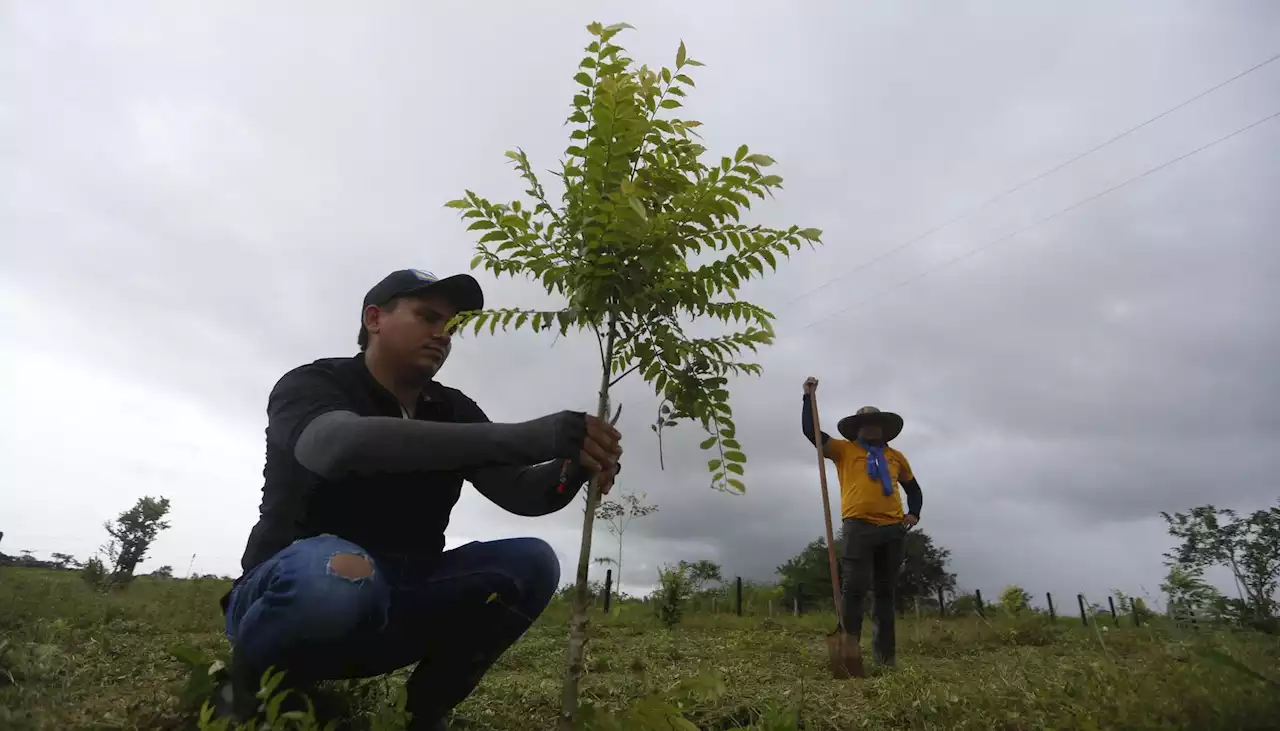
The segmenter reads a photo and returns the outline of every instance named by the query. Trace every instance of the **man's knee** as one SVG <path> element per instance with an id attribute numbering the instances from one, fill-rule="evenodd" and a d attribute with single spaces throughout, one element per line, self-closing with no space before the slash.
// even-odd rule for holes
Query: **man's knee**
<path id="1" fill-rule="evenodd" d="M 341 637 L 362 627 L 380 626 L 385 622 L 390 592 L 378 576 L 373 560 L 365 554 L 352 551 L 337 551 L 327 558 L 324 573 L 309 573 L 296 577 L 286 592 L 291 593 L 295 611 L 293 617 L 303 635 L 317 639 L 329 639 Z"/>
<path id="2" fill-rule="evenodd" d="M 369 557 L 354 553 L 337 553 L 329 558 L 327 567 L 328 573 L 338 577 L 354 581 L 371 578 L 373 574 L 373 566 L 372 561 Z"/>
<path id="3" fill-rule="evenodd" d="M 548 543 L 538 538 L 522 537 L 503 540 L 501 554 L 494 557 L 496 561 L 495 570 L 513 583 L 520 596 L 519 601 L 527 611 L 540 611 L 550 600 L 559 586 L 560 576 L 560 564 L 558 556 Z"/>
<path id="4" fill-rule="evenodd" d="M 559 585 L 561 569 L 559 559 L 553 548 L 546 542 L 537 538 L 518 539 L 522 542 L 522 552 L 525 556 L 522 579 L 531 593 L 553 595 Z"/>

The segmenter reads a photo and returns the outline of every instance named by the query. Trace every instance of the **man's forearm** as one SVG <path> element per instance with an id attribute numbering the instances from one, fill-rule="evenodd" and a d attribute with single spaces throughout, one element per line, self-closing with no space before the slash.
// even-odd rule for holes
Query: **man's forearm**
<path id="1" fill-rule="evenodd" d="M 588 472 L 577 463 L 571 463 L 568 468 L 563 493 L 558 490 L 561 480 L 563 461 L 558 459 L 547 463 L 530 466 L 498 466 L 479 469 L 467 475 L 467 479 L 488 499 L 503 509 L 518 515 L 533 517 L 545 515 L 556 512 L 569 504 L 589 478 Z"/>
<path id="2" fill-rule="evenodd" d="M 304 467 L 329 479 L 355 474 L 383 472 L 443 471 L 464 470 L 503 465 L 529 465 L 576 453 L 585 435 L 585 422 L 555 414 L 530 421 L 512 424 L 435 422 L 387 417 L 362 417 L 348 411 L 333 411 L 315 418 L 302 432 L 295 447 L 295 456 Z"/>
<path id="3" fill-rule="evenodd" d="M 917 480 L 913 479 L 901 483 L 904 491 L 907 496 L 907 501 L 908 505 L 907 512 L 919 518 L 923 500 L 922 492 Z"/>
<path id="4" fill-rule="evenodd" d="M 802 431 L 806 437 L 811 443 L 816 445 L 813 422 L 812 397 L 808 394 L 804 394 L 802 404 Z M 821 432 L 822 444 L 825 446 L 830 439 L 829 435 L 825 432 Z"/>

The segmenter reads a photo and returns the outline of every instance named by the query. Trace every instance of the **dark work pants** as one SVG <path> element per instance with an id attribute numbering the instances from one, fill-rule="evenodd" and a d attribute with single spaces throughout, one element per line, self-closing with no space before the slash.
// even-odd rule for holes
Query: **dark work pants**
<path id="1" fill-rule="evenodd" d="M 843 523 L 842 574 L 842 594 L 843 622 L 846 633 L 860 637 L 864 611 L 864 598 L 869 587 L 874 593 L 872 646 L 875 659 L 880 663 L 893 664 L 896 656 L 896 643 L 894 630 L 896 581 L 903 560 L 906 528 L 903 524 L 877 525 L 857 519 L 845 519 Z"/>
<path id="2" fill-rule="evenodd" d="M 560 567 L 557 556 L 548 544 L 534 537 L 470 543 L 448 551 L 426 567 L 407 557 L 373 556 L 359 546 L 336 536 L 324 535 L 297 541 L 251 571 L 232 591 L 226 615 L 226 631 L 234 646 L 233 675 L 256 688 L 259 675 L 269 667 L 287 671 L 287 684 L 381 675 L 418 662 L 408 682 L 408 710 L 414 714 L 412 728 L 428 728 L 472 692 L 493 662 L 530 627 L 558 588 Z M 374 570 L 368 577 L 352 579 L 335 573 L 329 563 L 337 553 L 369 558 Z"/>

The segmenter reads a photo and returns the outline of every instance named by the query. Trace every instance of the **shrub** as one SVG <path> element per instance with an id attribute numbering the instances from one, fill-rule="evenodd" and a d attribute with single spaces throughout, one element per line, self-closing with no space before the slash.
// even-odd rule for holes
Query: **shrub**
<path id="1" fill-rule="evenodd" d="M 672 627 L 679 623 L 682 617 L 685 603 L 693 593 L 694 585 L 689 575 L 687 566 L 679 565 L 674 567 L 666 566 L 659 569 L 660 585 L 657 598 L 657 609 L 660 620 L 668 627 Z"/>
<path id="2" fill-rule="evenodd" d="M 961 617 L 975 615 L 978 611 L 978 603 L 976 595 L 972 594 L 963 594 L 955 597 L 948 607 L 948 611 L 954 616 Z"/>
<path id="3" fill-rule="evenodd" d="M 109 587 L 108 573 L 104 564 L 100 558 L 95 556 L 87 560 L 80 571 L 81 577 L 88 586 L 97 591 L 103 591 Z"/>
<path id="4" fill-rule="evenodd" d="M 1001 593 L 999 601 L 1000 608 L 1005 612 L 1011 615 L 1016 616 L 1027 611 L 1030 607 L 1030 597 L 1029 593 L 1019 586 L 1010 584 Z"/>

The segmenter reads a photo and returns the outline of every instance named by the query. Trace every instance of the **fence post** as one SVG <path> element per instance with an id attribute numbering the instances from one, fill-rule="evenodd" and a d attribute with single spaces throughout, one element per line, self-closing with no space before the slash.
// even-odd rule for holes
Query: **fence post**
<path id="1" fill-rule="evenodd" d="M 611 605 L 612 581 L 612 570 L 608 569 L 606 574 L 604 603 L 604 610 L 605 614 L 609 614 Z"/>
<path id="2" fill-rule="evenodd" d="M 1047 592 L 1046 595 L 1048 606 L 1049 616 L 1051 620 L 1056 619 L 1055 610 L 1053 602 L 1051 593 Z"/>
<path id="3" fill-rule="evenodd" d="M 985 609 L 984 604 L 980 590 L 975 590 L 975 597 L 976 599 L 978 612 L 981 617 L 985 618 Z"/>
<path id="4" fill-rule="evenodd" d="M 772 599 L 767 600 L 767 605 L 768 617 L 771 619 L 773 615 L 773 603 Z"/>
<path id="5" fill-rule="evenodd" d="M 1115 607 L 1114 600 L 1112 596 L 1108 595 L 1108 600 L 1110 609 L 1113 619 L 1113 625 L 1117 627 L 1119 626 L 1118 616 Z"/>
<path id="6" fill-rule="evenodd" d="M 799 599 L 803 592 L 803 584 L 798 583 L 795 596 L 793 598 L 793 610 L 794 616 L 798 616 L 800 612 L 800 603 Z"/>
<path id="7" fill-rule="evenodd" d="M 736 579 L 736 610 L 737 616 L 741 617 L 743 614 L 743 584 L 742 579 L 739 575 Z"/>
<path id="8" fill-rule="evenodd" d="M 1141 617 L 1140 606 L 1144 605 L 1136 598 L 1131 598 L 1130 601 L 1131 602 L 1130 606 L 1136 628 L 1137 627 L 1141 626 Z"/>
<path id="9" fill-rule="evenodd" d="M 1077 596 L 1081 619 L 1083 625 L 1088 626 L 1088 621 L 1084 602 L 1084 598 L 1082 594 L 1078 594 Z"/>
<path id="10" fill-rule="evenodd" d="M 937 589 L 937 595 L 939 607 L 940 616 L 945 617 L 946 612 L 945 607 L 945 603 L 943 589 L 940 585 Z"/>

